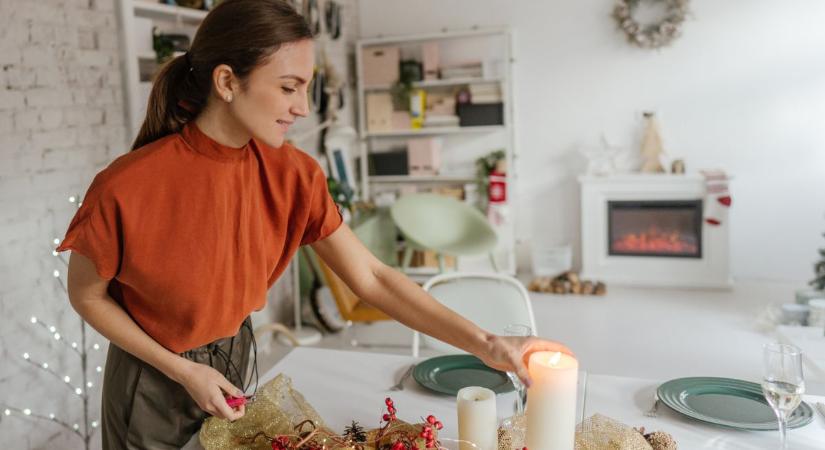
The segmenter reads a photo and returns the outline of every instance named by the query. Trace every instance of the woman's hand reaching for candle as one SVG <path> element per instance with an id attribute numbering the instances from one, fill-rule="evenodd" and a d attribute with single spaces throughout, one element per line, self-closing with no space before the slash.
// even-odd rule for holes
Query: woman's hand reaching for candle
<path id="1" fill-rule="evenodd" d="M 516 373 L 519 378 L 526 387 L 530 387 L 531 381 L 527 367 L 527 363 L 531 354 L 537 351 L 561 352 L 571 356 L 575 356 L 567 347 L 557 342 L 546 340 L 536 337 L 517 337 L 490 335 L 487 339 L 487 348 L 482 353 L 477 355 L 486 365 L 498 370 Z"/>

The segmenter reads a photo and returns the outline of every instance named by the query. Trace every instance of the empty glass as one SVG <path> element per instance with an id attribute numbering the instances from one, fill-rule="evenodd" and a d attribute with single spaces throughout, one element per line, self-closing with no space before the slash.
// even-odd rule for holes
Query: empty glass
<path id="1" fill-rule="evenodd" d="M 524 405 L 523 401 L 524 391 L 524 385 L 518 377 L 516 373 L 512 372 L 507 372 L 507 374 L 516 389 L 517 399 L 517 414 L 524 414 Z M 510 336 L 527 337 L 533 334 L 532 328 L 530 326 L 522 324 L 509 324 L 504 329 L 504 336 Z"/>
<path id="2" fill-rule="evenodd" d="M 765 345 L 763 350 L 764 366 L 764 375 L 762 383 L 762 390 L 769 404 L 778 418 L 781 448 L 787 449 L 786 436 L 787 420 L 790 415 L 799 405 L 805 389 L 802 367 L 801 351 L 797 346 L 777 343 L 770 343 Z"/>

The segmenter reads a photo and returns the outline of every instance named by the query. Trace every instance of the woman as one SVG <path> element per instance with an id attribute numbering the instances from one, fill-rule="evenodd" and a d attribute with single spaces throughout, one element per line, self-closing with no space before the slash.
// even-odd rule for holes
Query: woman
<path id="1" fill-rule="evenodd" d="M 283 141 L 292 122 L 308 114 L 307 87 L 313 73 L 314 43 L 303 18 L 280 0 L 226 0 L 207 15 L 186 55 L 175 58 L 157 75 L 146 118 L 132 149 L 97 175 L 58 250 L 72 250 L 68 278 L 71 303 L 80 315 L 111 342 L 104 376 L 102 415 L 104 448 L 181 448 L 209 414 L 234 421 L 244 415 L 244 406 L 229 407 L 225 396 L 242 394 L 251 335 L 247 318 L 251 312 L 264 306 L 267 289 L 277 280 L 300 245 L 310 245 L 357 295 L 408 326 L 476 354 L 490 367 L 513 371 L 529 383 L 523 357 L 538 349 L 569 351 L 558 343 L 531 338 L 502 337 L 490 334 L 438 303 L 403 275 L 377 261 L 345 225 L 327 190 L 325 175 L 315 160 Z"/>

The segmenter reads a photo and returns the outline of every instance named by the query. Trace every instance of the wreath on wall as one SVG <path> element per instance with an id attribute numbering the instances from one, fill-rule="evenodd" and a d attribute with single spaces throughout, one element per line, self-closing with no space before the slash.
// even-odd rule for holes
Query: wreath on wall
<path id="1" fill-rule="evenodd" d="M 658 48 L 666 46 L 681 35 L 681 27 L 688 13 L 688 6 L 689 0 L 617 0 L 612 16 L 617 20 L 619 26 L 626 34 L 631 43 L 643 48 Z M 664 15 L 658 22 L 645 24 L 640 23 L 634 14 L 643 1 L 660 3 L 664 3 L 665 10 Z"/>

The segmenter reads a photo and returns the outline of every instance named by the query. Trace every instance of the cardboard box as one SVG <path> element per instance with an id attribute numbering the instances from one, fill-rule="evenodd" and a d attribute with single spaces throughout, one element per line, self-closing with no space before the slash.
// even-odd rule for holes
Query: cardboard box
<path id="1" fill-rule="evenodd" d="M 393 106 L 392 98 L 389 93 L 370 93 L 366 95 L 366 110 L 367 132 L 392 131 Z"/>
<path id="2" fill-rule="evenodd" d="M 363 76 L 363 82 L 364 86 L 388 85 L 395 83 L 399 78 L 400 52 L 399 48 L 394 46 L 386 46 L 384 47 L 372 47 L 364 48 L 362 54 Z"/>
<path id="3" fill-rule="evenodd" d="M 440 138 L 434 138 L 421 138 L 409 139 L 407 142 L 409 174 L 415 176 L 430 176 L 437 175 L 440 170 L 442 141 Z"/>

